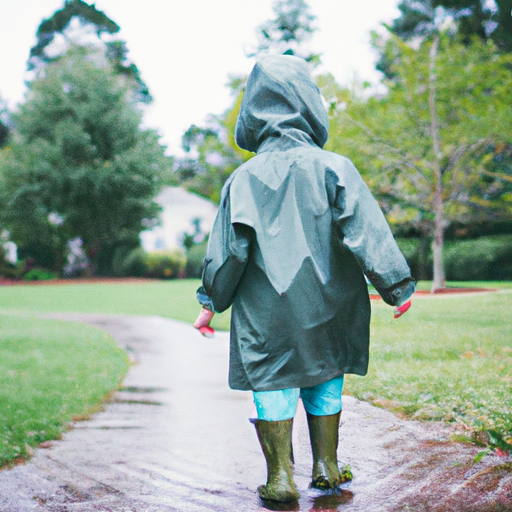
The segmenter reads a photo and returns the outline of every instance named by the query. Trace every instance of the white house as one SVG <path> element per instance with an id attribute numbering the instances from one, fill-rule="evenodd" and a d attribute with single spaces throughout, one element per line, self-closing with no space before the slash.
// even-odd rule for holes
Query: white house
<path id="1" fill-rule="evenodd" d="M 194 228 L 192 223 L 194 219 L 201 219 L 201 229 L 203 233 L 210 233 L 218 207 L 209 201 L 178 187 L 167 187 L 155 198 L 156 202 L 162 206 L 163 210 L 160 215 L 161 223 L 152 229 L 140 233 L 141 244 L 145 251 L 150 252 L 163 249 L 173 249 L 181 247 L 182 239 L 185 232 L 193 233 Z"/>

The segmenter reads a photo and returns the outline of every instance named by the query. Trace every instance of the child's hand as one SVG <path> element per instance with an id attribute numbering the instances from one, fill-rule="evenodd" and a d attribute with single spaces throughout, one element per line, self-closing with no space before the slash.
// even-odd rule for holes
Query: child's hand
<path id="1" fill-rule="evenodd" d="M 398 318 L 407 312 L 411 306 L 411 300 L 409 300 L 400 306 L 395 308 L 394 313 L 394 318 L 396 319 Z"/>
<path id="2" fill-rule="evenodd" d="M 209 325 L 214 314 L 212 311 L 204 307 L 196 320 L 193 325 L 197 329 L 198 329 L 201 334 L 206 337 L 213 337 L 215 331 Z"/>

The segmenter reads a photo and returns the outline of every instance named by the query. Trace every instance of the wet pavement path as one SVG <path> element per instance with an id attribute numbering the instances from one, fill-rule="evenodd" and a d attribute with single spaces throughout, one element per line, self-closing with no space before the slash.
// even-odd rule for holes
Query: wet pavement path
<path id="1" fill-rule="evenodd" d="M 228 333 L 218 333 L 214 340 L 203 339 L 190 325 L 157 317 L 134 317 L 87 315 L 53 315 L 54 318 L 87 322 L 109 332 L 136 362 L 131 368 L 120 391 L 91 420 L 77 423 L 62 439 L 37 450 L 28 463 L 0 472 L 0 512 L 20 512 L 35 511 L 64 512 L 257 511 L 266 509 L 256 496 L 256 487 L 265 481 L 265 465 L 253 427 L 247 420 L 252 408 L 250 393 L 231 391 L 227 385 Z M 305 511 L 328 510 L 378 512 L 405 511 L 424 512 L 512 512 L 512 463 L 510 459 L 488 455 L 475 465 L 472 461 L 480 450 L 472 445 L 448 442 L 452 431 L 445 427 L 401 420 L 391 413 L 345 396 L 340 433 L 339 459 L 352 465 L 355 480 L 337 495 L 323 495 L 308 489 L 311 459 L 305 416 L 300 404 L 294 426 L 294 441 L 296 480 L 302 495 L 299 504 L 288 509 Z"/>

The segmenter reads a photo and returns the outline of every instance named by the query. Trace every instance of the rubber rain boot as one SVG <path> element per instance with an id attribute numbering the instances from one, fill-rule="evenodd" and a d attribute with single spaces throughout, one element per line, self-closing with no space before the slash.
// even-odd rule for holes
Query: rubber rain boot
<path id="1" fill-rule="evenodd" d="M 300 495 L 293 479 L 292 444 L 292 429 L 293 419 L 276 421 L 255 420 L 255 426 L 258 437 L 267 465 L 267 483 L 258 487 L 258 494 L 262 500 L 268 500 L 286 503 L 299 500 Z"/>
<path id="2" fill-rule="evenodd" d="M 312 450 L 313 454 L 313 467 L 311 487 L 324 490 L 333 489 L 340 485 L 341 483 L 352 480 L 352 475 L 348 466 L 340 470 L 337 458 L 338 439 L 341 411 L 338 414 L 323 416 L 318 416 L 307 413 L 307 417 Z"/>

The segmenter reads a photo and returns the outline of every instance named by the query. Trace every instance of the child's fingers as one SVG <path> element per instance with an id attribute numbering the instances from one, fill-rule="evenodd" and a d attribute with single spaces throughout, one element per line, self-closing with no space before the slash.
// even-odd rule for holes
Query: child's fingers
<path id="1" fill-rule="evenodd" d="M 205 308 L 203 308 L 195 322 L 193 324 L 196 329 L 200 329 L 201 327 L 208 326 L 214 314 L 212 311 Z"/>

